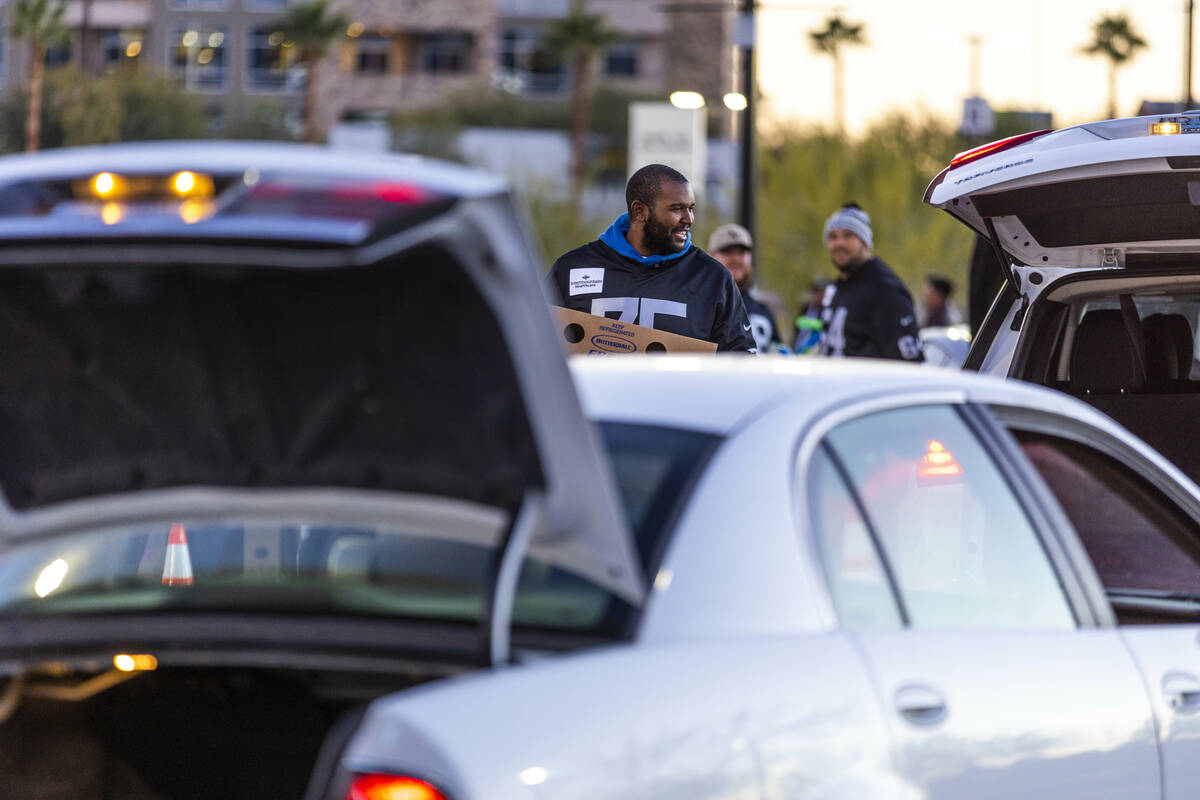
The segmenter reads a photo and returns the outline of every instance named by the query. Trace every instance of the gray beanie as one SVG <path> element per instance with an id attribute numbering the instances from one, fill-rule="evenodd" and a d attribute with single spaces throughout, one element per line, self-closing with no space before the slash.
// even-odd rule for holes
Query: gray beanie
<path id="1" fill-rule="evenodd" d="M 822 239 L 827 240 L 831 231 L 836 229 L 847 230 L 854 234 L 863 241 L 868 248 L 873 247 L 873 237 L 869 215 L 863 209 L 852 207 L 843 207 L 834 212 L 825 223 Z"/>

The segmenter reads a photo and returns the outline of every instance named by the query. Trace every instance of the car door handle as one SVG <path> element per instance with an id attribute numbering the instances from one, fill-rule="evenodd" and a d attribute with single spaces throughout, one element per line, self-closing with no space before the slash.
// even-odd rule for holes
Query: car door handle
<path id="1" fill-rule="evenodd" d="M 1200 680 L 1188 673 L 1172 672 L 1163 677 L 1162 688 L 1166 701 L 1170 707 L 1178 711 L 1191 711 L 1200 710 Z"/>
<path id="2" fill-rule="evenodd" d="M 894 694 L 894 704 L 901 716 L 912 724 L 921 725 L 933 725 L 939 723 L 947 716 L 947 706 L 944 697 L 938 692 L 926 686 L 914 684 L 899 687 Z"/>

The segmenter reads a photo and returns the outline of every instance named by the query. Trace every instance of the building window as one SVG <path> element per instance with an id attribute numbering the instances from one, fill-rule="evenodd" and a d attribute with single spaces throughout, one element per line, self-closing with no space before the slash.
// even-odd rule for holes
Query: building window
<path id="1" fill-rule="evenodd" d="M 109 31 L 104 35 L 102 45 L 103 69 L 107 71 L 136 65 L 144 48 L 144 30 L 115 30 Z"/>
<path id="2" fill-rule="evenodd" d="M 355 62 L 355 71 L 360 74 L 377 75 L 387 74 L 390 70 L 393 39 L 376 34 L 367 34 L 354 39 L 357 50 Z"/>
<path id="3" fill-rule="evenodd" d="M 541 33 L 534 29 L 504 29 L 500 35 L 498 59 L 501 71 L 519 85 L 519 91 L 534 93 L 555 93 L 563 91 L 566 87 L 564 66 L 561 59 L 552 55 L 541 46 Z"/>
<path id="4" fill-rule="evenodd" d="M 458 33 L 438 33 L 436 34 L 421 34 L 414 37 L 413 46 L 415 71 L 430 74 L 456 74 L 468 72 L 472 67 L 474 43 L 473 38 L 470 34 Z"/>
<path id="5" fill-rule="evenodd" d="M 228 75 L 228 50 L 229 44 L 227 32 L 223 27 L 196 25 L 185 28 L 175 28 L 168 36 L 169 71 L 172 75 L 183 78 L 185 87 L 193 91 L 220 91 L 226 87 Z"/>
<path id="6" fill-rule="evenodd" d="M 246 83 L 249 88 L 263 90 L 280 90 L 299 87 L 303 82 L 303 71 L 297 64 L 296 48 L 289 42 L 285 42 L 284 32 L 271 26 L 260 26 L 247 30 L 247 62 Z"/>
<path id="7" fill-rule="evenodd" d="M 72 42 L 68 41 L 47 47 L 44 56 L 44 65 L 49 69 L 65 66 L 73 61 L 73 54 L 74 50 Z"/>
<path id="8" fill-rule="evenodd" d="M 631 78 L 637 77 L 639 70 L 639 46 L 634 43 L 622 43 L 610 47 L 605 54 L 605 74 L 610 77 Z"/>
<path id="9" fill-rule="evenodd" d="M 286 9 L 288 5 L 288 0 L 244 0 L 244 8 L 250 11 L 281 11 Z"/>

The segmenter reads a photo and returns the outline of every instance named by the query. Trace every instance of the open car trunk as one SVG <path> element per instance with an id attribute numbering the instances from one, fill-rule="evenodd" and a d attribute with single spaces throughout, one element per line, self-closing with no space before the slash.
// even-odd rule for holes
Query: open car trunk
<path id="1" fill-rule="evenodd" d="M 340 215 L 354 198 L 296 187 L 264 168 L 206 226 L 151 216 L 125 238 L 57 220 L 0 240 L 0 626 L 0 797 L 156 800 L 195 798 L 298 798 L 352 729 L 355 711 L 376 697 L 446 675 L 512 661 L 514 626 L 549 632 L 529 650 L 554 653 L 619 637 L 643 595 L 644 573 L 598 440 L 579 407 L 526 241 L 504 192 L 445 199 L 419 215 L 373 220 L 305 220 L 310 195 Z M 372 206 L 404 205 L 419 190 L 368 183 Z M 122 657 L 134 658 L 134 672 L 121 672 Z"/>
<path id="2" fill-rule="evenodd" d="M 301 800 L 315 772 L 318 791 L 322 787 L 322 746 L 328 739 L 331 760 L 365 704 L 373 698 L 426 679 L 430 676 L 276 669 L 180 667 L 117 675 L 128 679 L 85 698 L 86 687 L 104 683 L 112 673 L 44 673 L 0 681 L 0 781 L 4 796 L 29 800 L 230 800 L 271 798 Z"/>

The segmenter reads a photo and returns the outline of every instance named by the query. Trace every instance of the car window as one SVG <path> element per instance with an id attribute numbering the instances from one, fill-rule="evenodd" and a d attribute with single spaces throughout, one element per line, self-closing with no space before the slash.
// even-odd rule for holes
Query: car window
<path id="1" fill-rule="evenodd" d="M 670 528 L 670 523 L 689 495 L 689 490 L 719 438 L 714 435 L 669 427 L 601 421 L 597 426 L 612 466 L 626 519 L 633 533 L 644 573 L 656 571 Z M 619 635 L 633 610 L 629 605 L 581 577 L 530 557 L 525 560 L 514 599 L 513 620 L 518 627 L 554 629 L 571 628 Z"/>
<path id="2" fill-rule="evenodd" d="M 809 491 L 817 540 L 825 572 L 828 577 L 834 604 L 842 627 L 850 629 L 890 628 L 900 627 L 902 621 L 892 590 L 868 528 L 853 497 L 836 471 L 831 459 L 824 450 L 818 450 L 812 461 L 809 476 Z"/>
<path id="3" fill-rule="evenodd" d="M 826 444 L 851 483 L 894 577 L 910 626 L 922 628 L 991 628 L 1064 629 L 1074 627 L 1074 617 L 1055 573 L 1033 527 L 996 464 L 955 409 L 944 405 L 903 408 L 872 414 L 838 426 L 826 437 Z"/>
<path id="4" fill-rule="evenodd" d="M 125 526 L 119 525 L 0 544 L 0 616 L 80 614 L 163 609 L 339 614 L 477 623 L 483 614 L 490 564 L 510 516 L 500 508 L 450 504 L 407 525 L 385 517 L 376 521 L 324 519 L 179 519 Z M 644 559 L 656 557 L 671 521 L 717 438 L 708 434 L 664 428 L 613 424 L 600 427 L 611 454 L 628 517 Z M 513 622 L 520 627 L 619 637 L 635 609 L 603 588 L 540 557 L 536 548 L 524 562 L 514 599 Z"/>
<path id="5" fill-rule="evenodd" d="M 1025 453 L 1057 499 L 1085 547 L 1106 589 L 1113 593 L 1164 594 L 1186 594 L 1200 597 L 1200 543 L 1195 522 L 1144 478 L 1109 455 L 1078 442 L 1041 433 L 1017 430 L 1013 431 Z"/>

